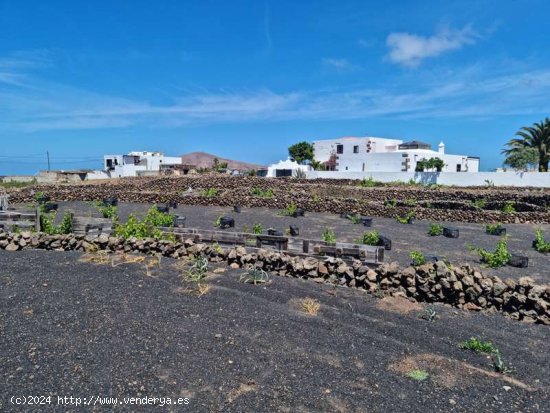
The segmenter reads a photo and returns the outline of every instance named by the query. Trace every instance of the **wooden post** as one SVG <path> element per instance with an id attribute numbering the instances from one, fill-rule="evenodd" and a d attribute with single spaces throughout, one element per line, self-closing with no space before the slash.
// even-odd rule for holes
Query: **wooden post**
<path id="1" fill-rule="evenodd" d="M 41 231 L 40 212 L 40 208 L 38 205 L 35 209 L 35 229 L 38 233 L 39 232 Z"/>

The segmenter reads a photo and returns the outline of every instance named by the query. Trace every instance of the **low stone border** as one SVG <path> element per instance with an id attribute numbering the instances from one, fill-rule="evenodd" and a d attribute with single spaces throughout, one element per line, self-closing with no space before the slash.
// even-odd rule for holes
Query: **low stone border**
<path id="1" fill-rule="evenodd" d="M 403 268 L 396 263 L 385 263 L 373 269 L 356 260 L 351 265 L 338 258 L 331 257 L 324 260 L 289 256 L 275 251 L 262 249 L 250 254 L 244 247 L 227 248 L 194 242 L 190 239 L 183 242 L 174 242 L 150 239 L 123 239 L 106 235 L 51 235 L 30 232 L 12 233 L 0 231 L 0 249 L 11 251 L 34 249 L 93 252 L 102 251 L 151 254 L 160 255 L 177 259 L 204 254 L 213 262 L 225 262 L 233 268 L 257 267 L 282 276 L 310 278 L 317 282 L 324 282 L 362 289 L 375 294 L 407 297 L 422 302 L 441 302 L 463 309 L 477 311 L 500 311 L 514 320 L 550 325 L 550 286 L 537 284 L 529 277 L 523 277 L 518 281 L 510 280 L 502 281 L 498 276 L 488 277 L 470 265 L 453 266 L 441 261 L 416 267 L 410 266 Z"/>

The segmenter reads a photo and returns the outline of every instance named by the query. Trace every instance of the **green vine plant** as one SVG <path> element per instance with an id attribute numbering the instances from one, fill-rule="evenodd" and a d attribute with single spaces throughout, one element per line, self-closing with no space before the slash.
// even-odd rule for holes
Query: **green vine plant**
<path id="1" fill-rule="evenodd" d="M 218 190 L 215 188 L 207 188 L 203 190 L 202 190 L 200 194 L 204 197 L 211 198 L 216 197 L 218 194 Z"/>
<path id="2" fill-rule="evenodd" d="M 487 205 L 487 201 L 483 198 L 479 198 L 481 199 L 472 200 L 472 204 L 475 208 L 479 209 L 483 209 Z"/>
<path id="3" fill-rule="evenodd" d="M 399 216 L 399 214 L 396 218 L 397 221 L 402 224 L 411 224 L 413 221 L 415 217 L 416 213 L 414 210 L 410 210 L 405 216 Z"/>
<path id="4" fill-rule="evenodd" d="M 384 201 L 384 205 L 389 208 L 395 208 L 397 205 L 397 200 L 393 199 L 389 199 L 391 200 L 386 200 Z"/>
<path id="5" fill-rule="evenodd" d="M 281 211 L 280 210 L 280 215 L 285 216 L 292 216 L 297 212 L 298 208 L 296 204 L 292 203 L 291 203 L 287 205 L 286 208 Z"/>
<path id="6" fill-rule="evenodd" d="M 439 236 L 443 234 L 444 230 L 442 225 L 440 224 L 435 223 L 431 223 L 430 226 L 428 233 L 428 235 L 433 236 Z"/>
<path id="7" fill-rule="evenodd" d="M 546 253 L 550 252 L 550 242 L 546 241 L 544 237 L 542 229 L 537 229 L 535 232 L 535 239 L 534 246 L 535 250 L 541 253 Z"/>
<path id="8" fill-rule="evenodd" d="M 336 236 L 334 231 L 328 228 L 325 228 L 323 232 L 322 237 L 323 241 L 327 243 L 328 244 L 335 244 L 336 242 Z"/>
<path id="9" fill-rule="evenodd" d="M 61 223 L 59 225 L 55 225 L 55 221 L 57 214 L 55 211 L 50 213 L 41 213 L 40 218 L 40 225 L 41 231 L 45 233 L 50 235 L 61 234 L 71 234 L 73 227 L 73 215 L 69 212 L 65 212 L 62 219 Z"/>
<path id="10" fill-rule="evenodd" d="M 508 249 L 506 238 L 502 238 L 497 244 L 496 248 L 494 252 L 490 252 L 482 248 L 470 247 L 470 249 L 478 254 L 483 262 L 488 266 L 492 268 L 496 268 L 504 266 L 510 261 L 512 255 Z"/>
<path id="11" fill-rule="evenodd" d="M 361 216 L 357 214 L 348 214 L 346 218 L 352 222 L 354 224 L 359 224 L 361 221 Z"/>
<path id="12" fill-rule="evenodd" d="M 515 207 L 513 202 L 509 201 L 510 202 L 506 202 L 502 208 L 502 212 L 507 213 L 515 213 L 516 211 Z"/>
<path id="13" fill-rule="evenodd" d="M 375 231 L 365 232 L 362 237 L 355 242 L 361 243 L 365 245 L 375 246 L 379 245 L 380 240 L 380 236 L 378 232 L 374 230 Z"/>
<path id="14" fill-rule="evenodd" d="M 497 223 L 493 224 L 487 224 L 485 228 L 486 228 L 486 232 L 489 234 L 495 234 L 499 233 L 500 230 L 502 230 L 503 226 L 501 223 Z"/>
<path id="15" fill-rule="evenodd" d="M 116 220 L 118 218 L 118 214 L 117 207 L 112 205 L 106 205 L 102 202 L 97 200 L 94 204 L 97 210 L 102 216 L 104 218 Z"/>
<path id="16" fill-rule="evenodd" d="M 174 234 L 168 234 L 165 237 L 159 227 L 173 227 L 174 225 L 175 216 L 171 214 L 160 212 L 157 209 L 155 205 L 149 209 L 144 219 L 140 220 L 133 214 L 130 215 L 126 223 L 116 223 L 115 228 L 114 235 L 127 239 L 132 237 L 140 239 L 141 238 L 152 238 L 172 240 Z"/>
<path id="17" fill-rule="evenodd" d="M 217 219 L 213 222 L 214 227 L 220 228 L 221 226 L 221 221 L 223 217 L 223 215 L 221 215 L 217 217 Z M 243 231 L 245 232 L 248 232 L 248 226 L 245 231 L 243 227 Z"/>
<path id="18" fill-rule="evenodd" d="M 412 261 L 413 266 L 420 266 L 426 264 L 426 259 L 424 255 L 419 251 L 415 250 L 412 250 L 409 255 Z"/>
<path id="19" fill-rule="evenodd" d="M 269 199 L 274 197 L 274 193 L 272 189 L 270 188 L 263 190 L 264 189 L 257 187 L 253 187 L 250 193 L 254 196 L 262 198 Z"/>

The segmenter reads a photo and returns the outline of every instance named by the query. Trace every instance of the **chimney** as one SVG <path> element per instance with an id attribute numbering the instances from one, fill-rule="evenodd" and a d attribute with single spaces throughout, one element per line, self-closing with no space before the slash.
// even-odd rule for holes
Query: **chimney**
<path id="1" fill-rule="evenodd" d="M 445 144 L 443 142 L 439 142 L 441 143 L 438 146 L 438 152 L 441 154 L 445 154 Z"/>

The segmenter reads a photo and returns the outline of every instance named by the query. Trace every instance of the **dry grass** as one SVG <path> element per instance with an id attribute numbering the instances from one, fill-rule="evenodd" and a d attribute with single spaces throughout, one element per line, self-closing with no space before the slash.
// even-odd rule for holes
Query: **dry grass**
<path id="1" fill-rule="evenodd" d="M 205 283 L 198 283 L 196 288 L 196 292 L 199 297 L 201 297 L 206 294 L 211 290 L 211 286 L 209 284 Z"/>
<path id="2" fill-rule="evenodd" d="M 98 264 L 106 264 L 110 262 L 108 253 L 105 251 L 96 251 L 98 252 L 84 254 L 80 259 L 79 262 Z"/>
<path id="3" fill-rule="evenodd" d="M 317 300 L 310 298 L 306 298 L 299 301 L 300 309 L 309 315 L 313 316 L 317 315 L 320 308 L 320 304 Z"/>

